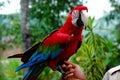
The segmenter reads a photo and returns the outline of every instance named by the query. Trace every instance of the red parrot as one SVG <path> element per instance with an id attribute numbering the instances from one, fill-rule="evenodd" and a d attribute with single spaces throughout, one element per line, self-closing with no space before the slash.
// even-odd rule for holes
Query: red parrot
<path id="1" fill-rule="evenodd" d="M 21 61 L 24 63 L 15 70 L 17 71 L 21 70 L 20 69 L 28 67 L 28 70 L 26 74 L 25 75 L 23 80 L 36 80 L 38 75 L 41 73 L 44 68 L 44 67 L 48 66 L 53 70 L 57 70 L 61 72 L 62 73 L 64 73 L 64 71 L 61 67 L 65 60 L 68 60 L 72 55 L 76 53 L 76 52 L 80 46 L 82 42 L 82 32 L 85 26 L 87 25 L 88 19 L 87 13 L 88 11 L 87 7 L 83 6 L 78 6 L 74 8 L 70 11 L 70 13 L 66 21 L 62 26 L 62 27 L 57 30 L 56 30 L 47 36 L 43 41 L 36 44 L 32 47 L 26 51 L 22 54 L 18 54 L 11 56 L 7 57 L 10 58 L 21 58 Z"/>

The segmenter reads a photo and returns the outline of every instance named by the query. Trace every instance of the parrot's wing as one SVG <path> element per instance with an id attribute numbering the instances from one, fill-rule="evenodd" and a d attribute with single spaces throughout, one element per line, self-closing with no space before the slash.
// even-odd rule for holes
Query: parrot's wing
<path id="1" fill-rule="evenodd" d="M 23 68 L 29 67 L 29 69 L 28 69 L 26 74 L 25 75 L 23 80 L 35 80 L 36 78 L 41 72 L 46 65 L 47 67 L 47 62 L 56 58 L 56 56 L 58 56 L 64 48 L 64 46 L 57 44 L 56 44 L 52 46 L 46 46 L 42 44 L 42 45 L 39 46 L 39 47 L 29 59 L 26 63 L 24 63 L 15 70 L 18 71 Z"/>
<path id="2" fill-rule="evenodd" d="M 29 59 L 35 52 L 42 43 L 43 42 L 40 42 L 36 44 L 32 47 L 26 51 L 25 51 L 21 60 L 22 62 L 26 63 Z"/>
<path id="3" fill-rule="evenodd" d="M 23 53 L 13 55 L 8 57 L 9 58 L 21 58 L 21 61 L 25 63 L 29 60 L 29 59 L 39 47 L 41 45 L 42 45 L 43 42 L 38 42 L 38 43 L 34 45 Z M 50 35 L 49 35 L 44 39 L 46 39 L 50 36 L 55 32 L 58 30 L 55 30 L 51 32 Z"/>
<path id="4" fill-rule="evenodd" d="M 64 48 L 64 46 L 62 45 L 56 44 L 52 46 L 46 46 L 42 44 L 43 45 L 40 45 L 38 49 L 34 52 L 26 63 L 24 63 L 15 70 L 17 71 L 21 70 L 20 69 L 32 66 L 36 64 L 40 64 L 45 62 L 49 60 L 52 60 L 56 58 L 56 56 L 58 56 Z"/>
<path id="5" fill-rule="evenodd" d="M 35 55 L 35 54 L 37 50 L 40 46 L 47 45 L 44 47 L 50 46 L 50 47 L 57 44 L 65 46 L 63 45 L 66 44 L 70 41 L 70 38 L 71 36 L 67 34 L 62 33 L 57 30 L 54 31 L 43 40 L 43 41 L 36 44 L 32 47 L 26 51 L 22 54 L 18 54 L 11 56 L 8 57 L 11 58 L 22 58 L 21 61 L 25 63 L 28 61 L 31 56 Z"/>

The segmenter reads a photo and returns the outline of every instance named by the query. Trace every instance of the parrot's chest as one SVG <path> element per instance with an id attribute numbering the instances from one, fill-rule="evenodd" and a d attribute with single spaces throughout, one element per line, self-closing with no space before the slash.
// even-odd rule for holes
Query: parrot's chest
<path id="1" fill-rule="evenodd" d="M 81 29 L 76 27 L 71 27 L 73 28 L 68 29 L 68 33 L 69 35 L 79 37 L 77 36 L 81 35 Z"/>

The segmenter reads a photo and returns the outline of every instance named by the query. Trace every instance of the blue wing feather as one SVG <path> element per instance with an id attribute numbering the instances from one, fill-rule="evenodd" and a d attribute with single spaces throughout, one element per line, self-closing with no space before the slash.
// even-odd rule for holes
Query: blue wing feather
<path id="1" fill-rule="evenodd" d="M 28 62 L 24 63 L 17 68 L 16 71 L 18 71 L 24 68 L 32 66 L 39 63 L 40 64 L 45 61 L 49 59 L 53 59 L 58 55 L 59 55 L 62 50 L 62 49 L 63 48 L 59 47 L 53 51 L 52 52 L 52 48 L 48 48 L 46 52 L 47 53 L 44 53 L 36 51 L 34 53 L 30 58 Z"/>
<path id="2" fill-rule="evenodd" d="M 42 45 L 35 51 L 34 52 L 31 56 L 26 63 L 24 63 L 17 68 L 16 71 L 18 71 L 24 68 L 30 67 L 29 68 L 26 74 L 25 75 L 23 80 L 34 80 L 34 77 L 38 76 L 39 72 L 40 74 L 43 69 L 45 65 L 46 67 L 47 63 L 46 61 L 51 60 L 49 59 L 53 60 L 54 59 L 60 54 L 64 47 L 62 47 L 57 44 L 58 45 L 51 46 L 47 46 L 47 47 L 43 45 Z"/>
<path id="3" fill-rule="evenodd" d="M 46 67 L 46 63 L 41 63 L 43 64 L 37 64 L 33 66 L 29 67 L 29 68 L 25 75 L 24 74 L 24 79 L 22 80 L 35 80 L 36 78 L 39 74 L 39 72 L 40 74 L 43 69 L 45 65 Z"/>
<path id="4" fill-rule="evenodd" d="M 62 50 L 62 48 L 61 48 L 57 50 L 52 53 L 51 58 L 52 59 L 53 59 L 57 56 L 59 55 Z"/>
<path id="5" fill-rule="evenodd" d="M 39 63 L 39 64 L 44 61 L 47 60 L 47 59 L 50 55 L 50 50 L 49 50 L 46 55 L 40 54 L 36 55 L 36 56 L 31 58 L 28 62 L 23 64 L 16 69 L 16 71 L 18 71 L 24 68 L 32 66 L 35 64 Z"/>

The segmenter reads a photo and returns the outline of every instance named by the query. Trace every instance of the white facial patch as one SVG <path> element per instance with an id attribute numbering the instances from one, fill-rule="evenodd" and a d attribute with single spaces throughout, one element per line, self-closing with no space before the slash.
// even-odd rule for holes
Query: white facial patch
<path id="1" fill-rule="evenodd" d="M 82 10 L 81 13 L 81 19 L 85 26 L 87 26 L 88 20 L 88 16 L 89 18 L 87 11 L 86 10 Z"/>
<path id="2" fill-rule="evenodd" d="M 78 10 L 74 10 L 72 13 L 72 24 L 76 26 L 76 22 L 78 19 L 79 15 L 79 11 Z"/>

